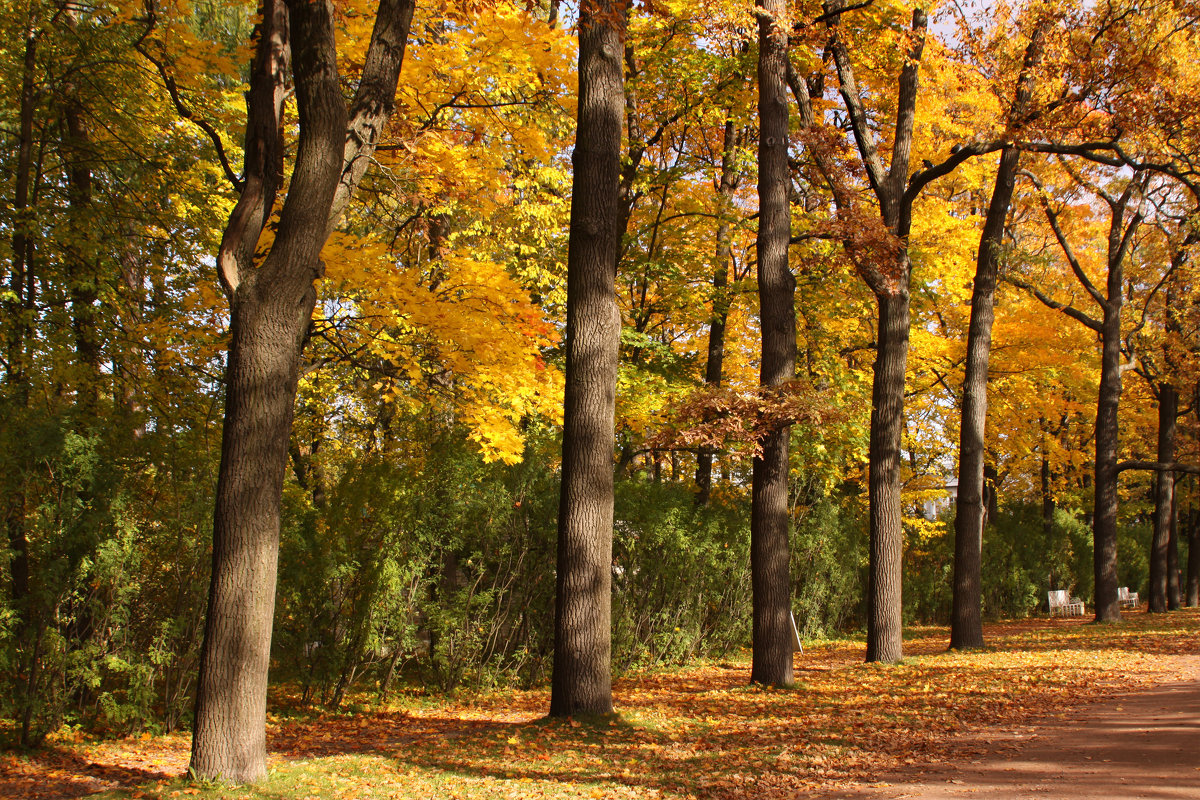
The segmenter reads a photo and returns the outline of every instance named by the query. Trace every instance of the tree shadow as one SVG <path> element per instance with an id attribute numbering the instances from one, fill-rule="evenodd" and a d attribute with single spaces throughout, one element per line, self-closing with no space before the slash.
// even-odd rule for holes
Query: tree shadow
<path id="1" fill-rule="evenodd" d="M 118 787 L 131 787 L 153 781 L 179 777 L 170 772 L 92 761 L 69 749 L 49 746 L 27 756 L 7 754 L 0 756 L 0 798 L 18 800 L 59 800 L 65 798 L 76 798 Z"/>

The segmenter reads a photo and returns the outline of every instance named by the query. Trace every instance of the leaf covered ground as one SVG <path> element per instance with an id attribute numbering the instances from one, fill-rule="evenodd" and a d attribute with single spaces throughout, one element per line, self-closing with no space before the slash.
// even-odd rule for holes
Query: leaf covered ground
<path id="1" fill-rule="evenodd" d="M 253 787 L 194 786 L 181 779 L 187 765 L 188 739 L 180 735 L 93 742 L 62 737 L 35 755 L 0 754 L 0 798 L 73 798 L 105 790 L 104 798 L 372 798 L 578 798 L 792 797 L 811 789 L 883 782 L 897 769 L 967 757 L 960 733 L 983 729 L 1002 738 L 1074 706 L 1179 677 L 1197 662 L 1200 610 L 1190 609 L 1166 615 L 1129 613 L 1121 624 L 1097 626 L 1080 619 L 1034 620 L 987 626 L 988 649 L 969 653 L 947 653 L 944 628 L 912 631 L 903 664 L 890 666 L 864 665 L 861 641 L 824 642 L 797 656 L 797 687 L 784 691 L 748 686 L 748 657 L 627 677 L 615 683 L 616 717 L 579 720 L 546 720 L 546 691 L 463 694 L 450 698 L 411 697 L 355 716 L 307 714 L 273 720 L 269 734 L 273 765 L 269 781 Z"/>

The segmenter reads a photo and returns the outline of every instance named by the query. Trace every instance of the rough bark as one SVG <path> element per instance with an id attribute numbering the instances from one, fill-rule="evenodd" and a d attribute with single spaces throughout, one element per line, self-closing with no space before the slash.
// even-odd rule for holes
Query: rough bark
<path id="1" fill-rule="evenodd" d="M 977 253 L 977 267 L 973 285 L 961 414 L 958 487 L 956 498 L 954 575 L 950 648 L 983 647 L 981 574 L 983 530 L 989 509 L 985 504 L 984 473 L 988 367 L 990 355 L 999 254 L 1015 184 L 1020 152 L 1011 147 L 1001 151 L 996 179 Z M 1032 95 L 1032 71 L 1042 59 L 1045 26 L 1037 26 L 1025 51 L 1023 70 L 1018 79 L 1016 98 L 1009 116 L 1009 127 L 1017 128 L 1026 116 Z M 1048 482 L 1048 464 L 1043 458 L 1043 483 Z"/>
<path id="2" fill-rule="evenodd" d="M 1155 474 L 1155 508 L 1153 533 L 1150 551 L 1148 611 L 1160 613 L 1168 610 L 1169 559 L 1168 555 L 1174 496 L 1175 473 L 1159 469 Z M 1176 421 L 1178 407 L 1178 393 L 1172 385 L 1165 383 L 1158 385 L 1158 442 L 1157 457 L 1159 462 L 1170 463 L 1175 460 Z"/>
<path id="3" fill-rule="evenodd" d="M 1169 611 L 1178 610 L 1183 606 L 1183 589 L 1178 546 L 1178 517 L 1177 512 L 1178 494 L 1173 488 L 1171 495 L 1171 503 L 1169 511 L 1169 521 L 1167 559 L 1167 607 Z"/>
<path id="4" fill-rule="evenodd" d="M 911 265 L 907 250 L 913 201 L 922 188 L 939 173 L 928 170 L 909 179 L 909 167 L 919 85 L 919 71 L 928 19 L 923 8 L 913 9 L 911 45 L 897 81 L 897 105 L 890 165 L 885 169 L 863 103 L 850 56 L 835 22 L 845 8 L 844 0 L 830 0 L 824 4 L 825 16 L 831 20 L 829 47 L 838 73 L 839 87 L 861 162 L 878 203 L 881 220 L 895 240 L 895 253 L 851 253 L 859 273 L 875 295 L 878 307 L 877 350 L 872 393 L 873 401 L 870 438 L 868 492 L 870 509 L 867 661 L 895 662 L 902 658 L 902 625 L 901 562 L 903 549 L 901 459 L 905 373 L 909 338 Z M 846 192 L 834 189 L 840 208 L 852 201 Z M 805 95 L 804 87 L 795 82 L 794 89 Z"/>
<path id="5" fill-rule="evenodd" d="M 562 483 L 558 524 L 554 655 L 550 716 L 611 712 L 611 573 L 615 397 L 621 320 L 615 297 L 615 272 L 620 244 L 620 149 L 625 103 L 622 67 L 624 12 L 620 4 L 602 0 L 582 7 L 579 22 L 579 96 L 568 254 L 568 282 Z"/>
<path id="6" fill-rule="evenodd" d="M 198 685 L 191 768 L 195 777 L 245 783 L 264 777 L 266 692 L 279 540 L 280 507 L 301 350 L 316 298 L 314 283 L 321 273 L 320 249 L 361 174 L 359 159 L 369 158 L 376 132 L 390 111 L 398 72 L 413 8 L 412 0 L 385 0 L 380 6 L 362 80 L 348 113 L 337 74 L 333 5 L 329 2 L 264 0 L 249 94 L 244 187 L 232 214 L 217 258 L 220 277 L 231 303 L 231 341 L 226 370 L 226 410 L 214 521 L 212 574 Z M 289 191 L 279 216 L 275 242 L 260 266 L 253 267 L 253 253 L 282 177 L 282 115 L 286 75 L 293 51 L 299 138 Z M 386 58 L 371 57 L 381 39 Z"/>
<path id="7" fill-rule="evenodd" d="M 1118 621 L 1121 617 L 1118 597 L 1117 550 L 1118 479 L 1117 460 L 1119 431 L 1118 414 L 1122 383 L 1120 371 L 1120 322 L 1122 269 L 1109 265 L 1109 290 L 1101 332 L 1102 339 L 1101 372 L 1095 428 L 1094 506 L 1093 519 L 1094 545 L 1094 574 L 1096 621 Z"/>
<path id="8" fill-rule="evenodd" d="M 1200 514 L 1197 514 L 1195 509 L 1190 509 L 1187 519 L 1188 539 L 1189 543 L 1188 552 L 1185 602 L 1188 607 L 1200 607 Z"/>
<path id="9" fill-rule="evenodd" d="M 731 119 L 725 123 L 721 173 L 718 186 L 718 201 L 722 217 L 717 229 L 717 241 L 712 283 L 713 295 L 706 360 L 705 384 L 716 388 L 722 383 L 726 328 L 730 302 L 728 283 L 731 254 L 730 223 L 724 215 L 729 212 L 733 194 L 741 177 L 735 165 L 736 148 L 740 137 Z M 713 448 L 701 447 L 698 454 L 695 481 L 697 486 L 696 505 L 707 505 L 710 496 L 712 479 Z"/>
<path id="10" fill-rule="evenodd" d="M 903 291 L 892 295 L 876 295 L 879 306 L 878 350 L 874 371 L 869 459 L 869 486 L 870 522 L 867 648 L 866 661 L 894 662 L 902 659 L 902 556 L 903 548 L 901 478 L 901 439 L 903 423 L 903 395 L 910 326 L 910 305 L 906 279 Z"/>
<path id="11" fill-rule="evenodd" d="M 758 0 L 763 13 L 759 19 L 758 105 L 759 123 L 758 166 L 759 225 L 756 242 L 761 338 L 760 384 L 767 387 L 780 386 L 794 377 L 796 347 L 794 294 L 795 282 L 788 263 L 790 224 L 788 145 L 789 117 L 786 92 L 788 38 L 784 23 L 787 7 L 785 0 Z M 793 684 L 790 575 L 789 570 L 789 515 L 788 492 L 790 426 L 783 426 L 764 435 L 761 454 L 753 460 L 752 478 L 751 559 L 753 596 L 753 641 L 751 682 L 787 687 Z"/>
<path id="12" fill-rule="evenodd" d="M 954 575 L 951 636 L 950 647 L 955 648 L 983 647 L 981 583 L 982 536 L 985 516 L 984 493 L 985 430 L 987 411 L 987 382 L 997 278 L 998 257 L 1014 186 L 1019 152 L 1006 148 L 1001 154 L 997 176 L 977 254 L 977 269 L 973 284 L 961 418 L 958 488 L 956 498 Z"/>

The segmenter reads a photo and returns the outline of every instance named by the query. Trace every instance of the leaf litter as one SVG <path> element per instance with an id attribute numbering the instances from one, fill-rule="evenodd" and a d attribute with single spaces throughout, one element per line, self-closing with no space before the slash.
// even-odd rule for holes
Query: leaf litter
<path id="1" fill-rule="evenodd" d="M 1030 620 L 987 626 L 987 649 L 971 652 L 946 652 L 946 629 L 910 629 L 903 663 L 889 666 L 864 664 L 862 641 L 814 642 L 796 660 L 796 686 L 785 690 L 748 685 L 748 652 L 726 661 L 631 675 L 614 682 L 617 715 L 593 719 L 546 720 L 546 690 L 464 694 L 441 699 L 413 698 L 355 715 L 310 713 L 273 720 L 269 727 L 271 779 L 249 788 L 187 783 L 188 736 L 180 734 L 101 741 L 60 734 L 42 750 L 31 754 L 0 753 L 0 798 L 55 800 L 103 793 L 104 798 L 389 798 L 780 798 L 862 784 L 879 785 L 897 770 L 974 758 L 980 745 L 1011 747 L 1035 734 L 1038 720 L 1062 715 L 1068 708 L 1180 677 L 1194 658 L 1200 610 L 1190 609 L 1166 615 L 1128 613 L 1123 624 L 1094 625 L 1078 620 Z M 965 745 L 967 730 L 984 733 Z"/>

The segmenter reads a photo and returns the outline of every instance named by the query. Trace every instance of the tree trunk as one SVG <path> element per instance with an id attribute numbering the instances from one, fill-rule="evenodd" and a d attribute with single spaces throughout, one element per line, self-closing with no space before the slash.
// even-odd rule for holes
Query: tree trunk
<path id="1" fill-rule="evenodd" d="M 139 330 L 143 322 L 147 299 L 145 288 L 145 267 L 136 248 L 132 244 L 132 225 L 125 231 L 130 243 L 123 246 L 120 258 L 120 278 L 118 289 L 124 296 L 123 307 L 128 311 L 121 319 L 119 336 L 125 347 L 113 349 L 113 388 L 114 408 L 131 440 L 139 439 L 146 434 L 146 423 L 142 416 L 138 396 L 139 389 L 145 385 L 143 373 L 143 354 Z"/>
<path id="2" fill-rule="evenodd" d="M 759 18 L 758 108 L 760 127 L 758 154 L 759 227 L 756 242 L 762 348 L 760 383 L 767 388 L 783 385 L 794 377 L 796 346 L 794 293 L 795 282 L 788 263 L 790 224 L 788 145 L 789 118 L 786 93 L 788 33 L 782 24 L 787 8 L 786 0 L 759 0 L 759 5 L 767 14 Z M 783 426 L 764 435 L 761 455 L 754 459 L 752 474 L 751 558 L 753 597 L 753 656 L 751 682 L 787 687 L 793 685 L 793 652 L 788 534 L 789 520 L 788 488 L 790 426 Z"/>
<path id="3" fill-rule="evenodd" d="M 1048 436 L 1043 428 L 1041 452 L 1040 485 L 1042 502 L 1041 507 L 1042 529 L 1047 544 L 1053 532 L 1054 518 L 1056 507 L 1056 503 L 1052 488 L 1053 474 L 1047 449 Z"/>
<path id="4" fill-rule="evenodd" d="M 867 661 L 895 662 L 902 658 L 902 556 L 903 552 L 901 446 L 903 423 L 905 372 L 909 339 L 911 265 L 907 249 L 914 196 L 909 170 L 919 84 L 919 70 L 928 22 L 926 11 L 918 7 L 912 11 L 910 46 L 898 78 L 891 162 L 885 172 L 873 129 L 864 106 L 850 56 L 835 23 L 830 23 L 829 48 L 838 71 L 840 91 L 862 164 L 878 202 L 881 221 L 896 239 L 897 253 L 882 258 L 880 253 L 847 246 L 857 269 L 876 296 L 879 316 L 873 384 L 868 489 L 870 509 Z M 826 0 L 826 14 L 846 8 L 845 0 Z M 842 191 L 838 209 L 844 209 L 847 202 Z"/>
<path id="5" fill-rule="evenodd" d="M 247 105 L 245 182 L 218 252 L 217 267 L 231 306 L 231 343 L 226 369 L 226 412 L 214 519 L 212 575 L 199 675 L 190 772 L 198 778 L 240 782 L 259 780 L 266 775 L 265 728 L 266 694 L 279 541 L 280 508 L 301 351 L 316 299 L 314 283 L 323 270 L 318 254 L 364 172 L 382 127 L 391 110 L 413 10 L 413 0 L 381 1 L 359 85 L 348 113 L 337 72 L 334 11 L 331 1 L 264 0 Z M 281 181 L 284 86 L 292 51 L 299 134 L 290 188 L 279 215 L 274 244 L 260 266 L 253 267 L 253 254 Z"/>
<path id="6" fill-rule="evenodd" d="M 32 261 L 36 236 L 31 235 L 28 212 L 33 186 L 33 127 L 35 107 L 35 78 L 39 32 L 36 26 L 36 4 L 31 4 L 29 21 L 26 28 L 18 126 L 17 161 L 14 182 L 13 208 L 16 218 L 11 234 L 12 259 L 9 274 L 8 297 L 2 300 L 7 325 L 5 347 L 5 387 L 11 391 L 9 397 L 17 414 L 23 412 L 29 404 L 29 389 L 25 374 L 26 344 L 29 340 L 33 306 L 33 286 Z M 17 617 L 16 630 L 19 640 L 29 617 L 26 601 L 30 591 L 30 568 L 26 516 L 25 477 L 22 470 L 10 470 L 10 483 L 4 498 L 4 520 L 8 545 L 12 552 L 9 563 L 10 575 L 10 594 Z"/>
<path id="7" fill-rule="evenodd" d="M 1122 271 L 1110 265 L 1109 286 L 1115 281 L 1116 291 L 1109 290 L 1102 326 L 1102 362 L 1095 428 L 1094 511 L 1093 515 L 1094 551 L 1095 621 L 1100 622 L 1120 621 L 1121 617 L 1118 596 L 1117 549 L 1118 476 L 1117 465 L 1119 401 L 1122 389 L 1120 370 L 1120 322 Z"/>
<path id="8" fill-rule="evenodd" d="M 721 174 L 718 189 L 718 204 L 722 217 L 717 230 L 717 240 L 712 285 L 713 289 L 712 314 L 710 320 L 705 377 L 706 386 L 717 387 L 722 383 L 726 327 L 730 305 L 728 282 L 731 252 L 730 237 L 730 224 L 725 215 L 731 211 L 732 197 L 740 177 L 735 164 L 736 147 L 740 137 L 735 130 L 732 119 L 727 119 L 725 124 Z M 713 448 L 701 446 L 697 458 L 696 483 L 697 487 L 696 504 L 700 506 L 707 505 L 710 496 L 712 479 Z"/>
<path id="9" fill-rule="evenodd" d="M 869 485 L 870 523 L 867 640 L 866 661 L 891 663 L 902 659 L 902 571 L 903 537 L 901 492 L 901 444 L 905 377 L 910 325 L 910 301 L 908 289 L 908 258 L 904 252 L 901 266 L 902 276 L 893 294 L 876 294 L 879 310 L 876 363 L 874 369 L 869 465 Z"/>
<path id="10" fill-rule="evenodd" d="M 1060 311 L 1097 333 L 1101 342 L 1101 372 L 1095 426 L 1094 504 L 1092 517 L 1095 622 L 1108 622 L 1121 620 L 1118 591 L 1117 513 L 1119 500 L 1117 458 L 1119 434 L 1118 413 L 1122 388 L 1121 365 L 1121 318 L 1124 284 L 1124 262 L 1144 217 L 1138 207 L 1147 185 L 1148 173 L 1139 171 L 1128 183 L 1118 199 L 1103 195 L 1111 211 L 1107 247 L 1107 277 L 1103 292 L 1092 283 L 1065 235 L 1057 215 L 1043 195 L 1041 199 L 1046 216 L 1073 274 L 1103 312 L 1100 320 L 1088 315 L 1072 305 L 1057 302 L 1027 283 L 1014 279 L 1013 283 L 1030 291 L 1044 304 Z M 1042 184 L 1034 177 L 1034 182 L 1041 191 Z M 1126 221 L 1127 211 L 1133 215 Z"/>
<path id="11" fill-rule="evenodd" d="M 1188 553 L 1186 591 L 1186 606 L 1191 607 L 1200 607 L 1200 514 L 1197 514 L 1195 509 L 1190 509 L 1187 518 L 1188 540 Z"/>
<path id="12" fill-rule="evenodd" d="M 987 381 L 993 322 L 998 259 L 1015 181 L 1020 152 L 1006 148 L 1001 154 L 997 176 L 979 245 L 971 306 L 961 419 L 958 486 L 956 500 L 953 603 L 950 648 L 975 648 L 984 646 L 981 620 L 982 600 L 981 579 L 982 535 L 985 519 L 984 486 L 985 432 L 987 409 Z"/>
<path id="13" fill-rule="evenodd" d="M 1149 563 L 1149 612 L 1161 613 L 1168 610 L 1169 559 L 1168 555 L 1174 496 L 1174 472 L 1159 470 L 1155 474 L 1155 505 L 1154 524 Z M 1178 406 L 1178 393 L 1170 383 L 1160 383 L 1158 387 L 1158 441 L 1157 460 L 1165 465 L 1175 461 L 1176 421 Z"/>
<path id="14" fill-rule="evenodd" d="M 72 240 L 66 248 L 69 260 L 67 272 L 77 372 L 73 379 L 79 423 L 85 427 L 94 424 L 97 416 L 101 377 L 101 344 L 96 303 L 99 296 L 98 269 L 93 256 L 86 252 L 93 234 L 90 217 L 93 196 L 92 147 L 78 86 L 70 81 L 64 89 L 67 95 L 64 115 L 67 131 L 66 152 L 70 154 L 67 166 L 69 211 L 68 217 Z M 68 7 L 65 18 L 72 31 L 78 28 L 79 10 Z"/>
<path id="15" fill-rule="evenodd" d="M 568 256 L 568 283 L 562 480 L 558 526 L 555 622 L 555 645 L 550 716 L 611 712 L 611 586 L 615 396 L 621 321 L 615 295 L 615 271 L 622 232 L 619 226 L 620 147 L 624 122 L 623 55 L 624 11 L 609 0 L 599 0 L 594 7 L 585 4 L 579 19 L 579 97 Z"/>
<path id="16" fill-rule="evenodd" d="M 1172 480 L 1171 505 L 1169 513 L 1169 528 L 1167 558 L 1167 607 L 1169 611 L 1181 609 L 1183 603 L 1178 544 L 1178 520 L 1177 513 L 1178 495 L 1174 488 L 1174 480 Z"/>
<path id="17" fill-rule="evenodd" d="M 302 296 L 273 297 L 274 286 L 239 298 L 234 308 L 227 378 L 225 422 L 214 524 L 213 566 L 197 696 L 196 725 L 191 767 L 198 776 L 245 782 L 265 778 L 265 728 L 266 696 L 278 556 L 280 503 L 302 342 L 316 296 L 310 288 Z"/>

